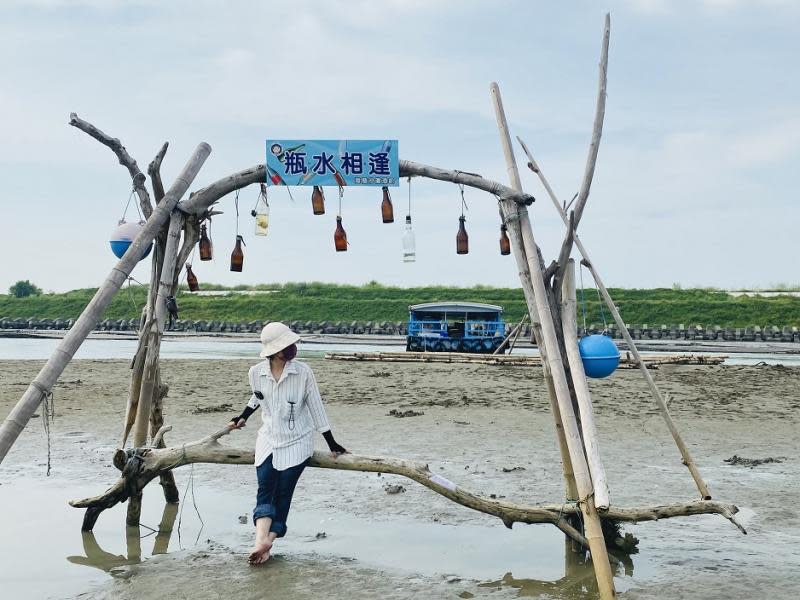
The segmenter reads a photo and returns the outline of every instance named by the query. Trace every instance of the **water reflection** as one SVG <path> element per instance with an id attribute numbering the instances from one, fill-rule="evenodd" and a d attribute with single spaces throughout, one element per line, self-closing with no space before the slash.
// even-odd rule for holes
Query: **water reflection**
<path id="1" fill-rule="evenodd" d="M 126 526 L 126 555 L 119 555 L 103 550 L 97 541 L 93 531 L 81 532 L 84 552 L 85 556 L 69 555 L 67 559 L 70 563 L 97 568 L 106 572 L 110 572 L 118 567 L 141 563 L 142 559 L 142 539 L 146 539 L 155 533 L 152 552 L 153 556 L 167 553 L 172 532 L 178 512 L 178 504 L 172 504 L 166 503 L 165 507 L 157 530 L 142 536 L 140 526 Z"/>

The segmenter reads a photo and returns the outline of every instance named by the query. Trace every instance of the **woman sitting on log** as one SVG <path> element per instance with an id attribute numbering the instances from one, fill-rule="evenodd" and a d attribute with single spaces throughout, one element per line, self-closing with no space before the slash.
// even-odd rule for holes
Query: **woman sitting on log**
<path id="1" fill-rule="evenodd" d="M 249 556 L 249 563 L 255 565 L 268 561 L 274 539 L 285 536 L 288 512 L 296 484 L 314 451 L 314 429 L 322 433 L 334 458 L 347 451 L 334 440 L 317 384 L 311 368 L 304 363 L 295 360 L 299 336 L 282 323 L 274 322 L 265 326 L 261 333 L 262 348 L 260 356 L 268 359 L 249 369 L 249 381 L 253 393 L 242 413 L 232 419 L 228 427 L 234 429 L 244 428 L 247 418 L 261 405 L 263 425 L 258 432 L 255 453 L 258 488 L 256 506 L 253 512 L 253 519 L 256 530 L 255 546 Z"/>

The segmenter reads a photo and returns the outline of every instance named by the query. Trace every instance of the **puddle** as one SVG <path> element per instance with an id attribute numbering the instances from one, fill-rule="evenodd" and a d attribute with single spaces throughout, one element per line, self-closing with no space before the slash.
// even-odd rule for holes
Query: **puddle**
<path id="1" fill-rule="evenodd" d="M 92 533 L 80 533 L 83 511 L 68 507 L 67 500 L 96 494 L 101 486 L 64 481 L 29 479 L 3 482 L 0 486 L 0 530 L 3 534 L 0 574 L 5 598 L 68 598 L 109 581 L 112 576 L 128 577 L 128 566 L 144 562 L 136 577 L 141 577 L 151 557 L 184 549 L 198 551 L 211 541 L 229 548 L 228 558 L 235 563 L 244 562 L 252 540 L 252 524 L 240 522 L 240 516 L 249 514 L 251 499 L 246 490 L 223 491 L 196 485 L 194 499 L 203 522 L 195 511 L 191 495 L 180 507 L 165 505 L 158 485 L 146 487 L 141 528 L 125 527 L 125 504 L 102 513 Z M 565 598 L 578 597 L 593 585 L 592 567 L 575 563 L 565 554 L 563 537 L 554 527 L 517 525 L 514 530 L 476 525 L 448 525 L 398 518 L 370 522 L 341 512 L 331 513 L 293 509 L 289 524 L 290 534 L 276 545 L 276 558 L 288 557 L 312 561 L 319 556 L 353 561 L 361 568 L 370 568 L 402 577 L 417 576 L 478 582 L 478 590 L 490 591 L 505 588 L 519 596 L 555 595 Z M 637 558 L 637 575 L 651 572 L 646 560 Z M 620 591 L 628 587 L 629 578 L 617 578 Z M 343 585 L 356 587 L 359 582 L 352 580 Z"/>

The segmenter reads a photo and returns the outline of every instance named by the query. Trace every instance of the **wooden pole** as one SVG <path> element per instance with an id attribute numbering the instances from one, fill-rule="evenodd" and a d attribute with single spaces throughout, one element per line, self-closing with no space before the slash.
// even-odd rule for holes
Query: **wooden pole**
<path id="1" fill-rule="evenodd" d="M 508 355 L 512 353 L 519 336 L 522 330 L 522 328 L 527 317 L 526 314 L 522 323 L 517 330 L 509 346 Z"/>
<path id="2" fill-rule="evenodd" d="M 594 504 L 592 484 L 581 438 L 572 404 L 572 399 L 561 357 L 560 348 L 546 290 L 538 249 L 527 212 L 520 210 L 520 225 L 535 297 L 538 318 L 541 328 L 540 353 L 544 347 L 546 354 L 542 362 L 549 365 L 568 450 L 571 460 L 582 513 L 584 517 L 587 540 L 591 549 L 592 559 L 601 599 L 608 600 L 616 596 L 611 568 L 600 521 Z M 507 163 L 515 163 L 513 167 L 509 164 L 509 170 L 516 189 L 521 188 L 498 86 L 494 82 L 491 87 L 498 122 Z"/>
<path id="3" fill-rule="evenodd" d="M 508 344 L 512 337 L 519 332 L 524 324 L 528 317 L 528 314 L 526 313 L 519 322 L 509 333 L 494 352 L 493 351 L 492 355 L 499 355 L 503 348 Z"/>
<path id="4" fill-rule="evenodd" d="M 574 232 L 574 244 L 582 256 L 592 275 L 600 293 L 642 373 L 653 397 L 681 454 L 682 460 L 689 470 L 700 494 L 703 499 L 707 500 L 711 499 L 711 494 L 699 471 L 670 414 L 666 403 L 654 381 L 631 336 L 616 306 L 600 276 L 590 259 L 587 251 L 578 235 Z M 536 173 L 565 224 L 569 223 L 567 215 L 527 146 L 521 139 L 517 138 L 527 156 L 529 169 Z"/>
<path id="5" fill-rule="evenodd" d="M 575 274 L 574 260 L 570 259 L 564 272 L 563 285 L 561 297 L 561 310 L 562 328 L 572 381 L 580 411 L 580 421 L 589 469 L 593 485 L 595 505 L 599 510 L 607 509 L 610 504 L 606 473 L 601 458 L 599 448 L 599 438 L 595 424 L 592 401 L 578 345 L 577 332 Z"/>
<path id="6" fill-rule="evenodd" d="M 575 479 L 574 467 L 569 450 L 552 373 L 547 358 L 551 348 L 544 341 L 540 316 L 537 306 L 540 293 L 534 287 L 533 266 L 541 273 L 538 249 L 525 240 L 525 229 L 531 230 L 526 207 L 501 202 L 501 208 L 504 212 L 506 221 L 512 223 L 508 231 L 515 257 L 518 262 L 520 279 L 526 295 L 532 330 L 542 359 L 544 377 L 553 416 L 562 462 L 562 471 L 565 482 L 566 498 L 575 502 L 579 497 Z M 515 190 L 521 193 L 522 187 L 511 143 L 498 83 L 492 83 L 490 88 L 499 131 L 510 180 Z"/>
<path id="7" fill-rule="evenodd" d="M 172 211 L 198 173 L 211 151 L 211 146 L 202 142 L 187 163 L 163 200 L 155 209 L 123 257 L 115 266 L 99 289 L 15 406 L 0 426 L 0 464 L 30 419 L 89 333 L 93 330 L 103 313 L 138 262 L 144 248 L 151 244 L 163 224 L 167 222 Z"/>

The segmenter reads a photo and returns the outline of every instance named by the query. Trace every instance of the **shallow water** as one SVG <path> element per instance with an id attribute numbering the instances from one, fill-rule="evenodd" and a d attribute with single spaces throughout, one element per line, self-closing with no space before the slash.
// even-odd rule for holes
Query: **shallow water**
<path id="1" fill-rule="evenodd" d="M 162 343 L 161 354 L 163 358 L 184 359 L 226 359 L 257 358 L 260 348 L 258 341 L 222 339 L 191 339 L 166 337 Z M 56 338 L 0 338 L 0 360 L 47 360 L 61 340 Z M 89 338 L 81 346 L 75 355 L 76 359 L 130 359 L 135 352 L 137 343 L 135 339 L 99 339 Z M 320 357 L 326 352 L 397 352 L 406 350 L 404 345 L 381 345 L 342 343 L 326 340 L 325 342 L 303 341 L 300 346 L 300 357 Z M 724 365 L 754 365 L 760 363 L 800 367 L 800 354 L 785 354 L 754 352 L 741 352 L 729 356 Z M 538 355 L 537 348 L 518 348 L 514 352 L 524 355 Z M 648 351 L 647 354 L 658 355 L 684 354 L 687 352 L 657 351 Z M 725 354 L 722 352 L 709 352 L 700 354 Z"/>
<path id="2" fill-rule="evenodd" d="M 159 555 L 182 551 L 209 552 L 208 543 L 221 547 L 231 560 L 243 563 L 252 538 L 251 522 L 241 523 L 240 518 L 248 515 L 252 498 L 242 490 L 224 491 L 199 484 L 181 506 L 165 505 L 157 485 L 146 488 L 140 528 L 124 527 L 125 505 L 119 505 L 101 515 L 94 532 L 79 532 L 83 511 L 69 507 L 66 501 L 97 493 L 97 485 L 77 484 L 65 479 L 4 479 L 0 484 L 0 531 L 4 532 L 0 572 L 5 598 L 68 598 L 109 581 L 109 577 L 128 578 L 127 568 Z M 563 536 L 551 526 L 517 526 L 513 531 L 505 528 L 466 524 L 456 526 L 398 518 L 370 522 L 338 511 L 293 510 L 290 523 L 291 534 L 279 542 L 275 557 L 288 556 L 313 562 L 328 557 L 356 561 L 360 567 L 383 573 L 389 569 L 397 576 L 465 580 L 479 588 L 518 590 L 520 596 L 573 589 L 594 586 L 591 565 L 565 563 Z M 635 576 L 647 579 L 653 570 L 646 557 L 636 557 Z M 625 577 L 618 577 L 617 585 L 620 592 L 631 585 L 632 565 Z M 185 481 L 188 468 L 179 473 Z"/>

